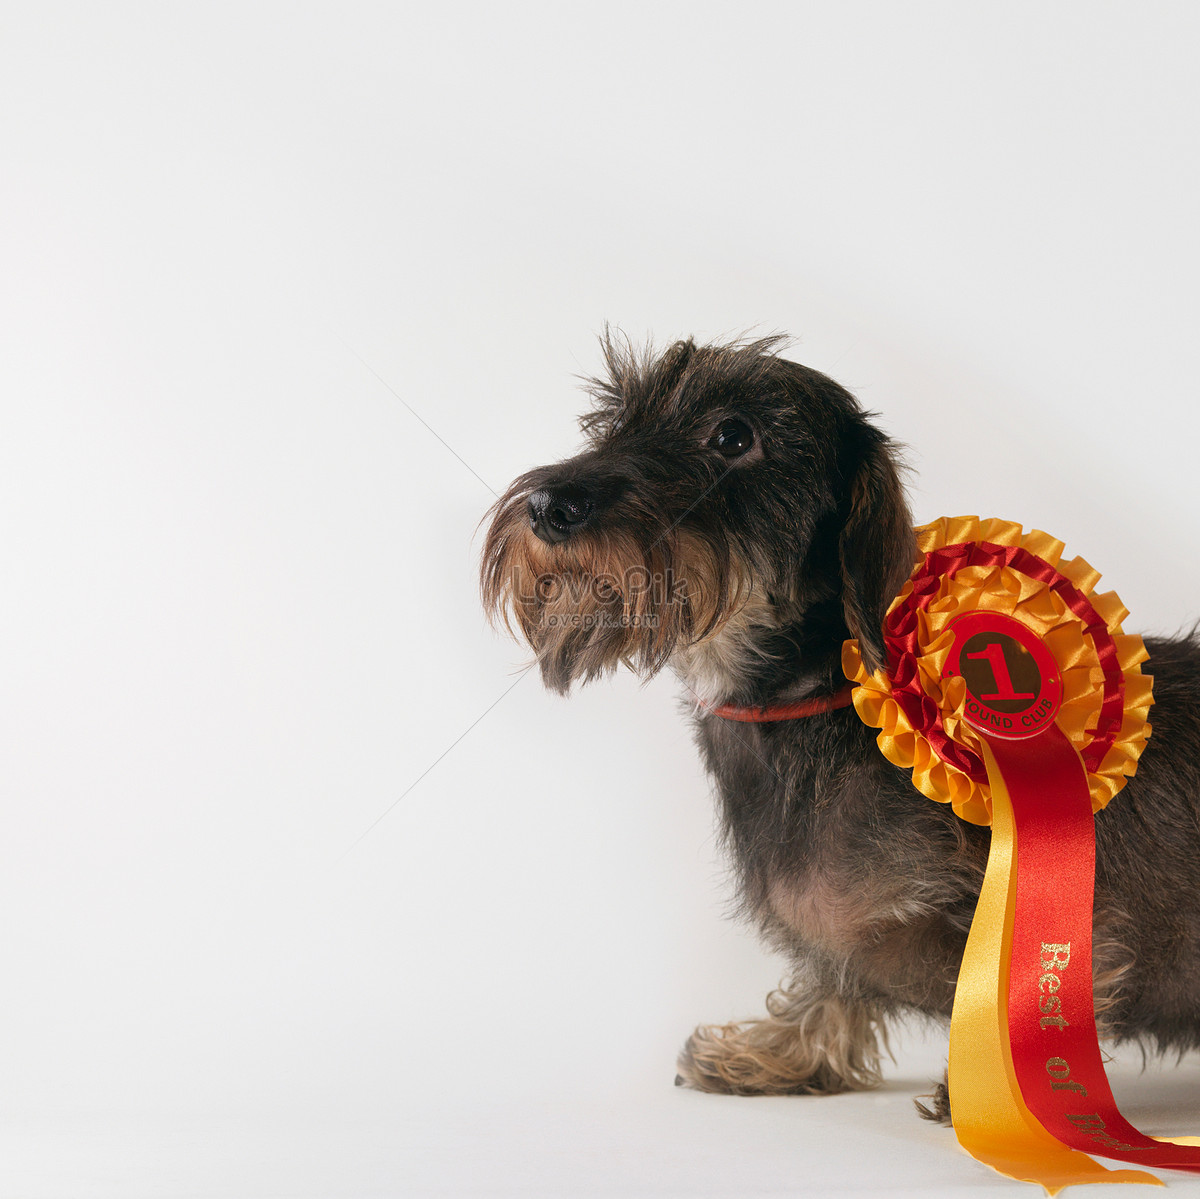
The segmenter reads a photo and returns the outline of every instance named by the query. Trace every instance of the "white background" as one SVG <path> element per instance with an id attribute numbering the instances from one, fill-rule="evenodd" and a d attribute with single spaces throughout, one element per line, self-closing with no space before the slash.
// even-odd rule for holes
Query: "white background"
<path id="1" fill-rule="evenodd" d="M 847 384 L 911 450 L 916 515 L 995 514 L 1050 530 L 1095 563 L 1133 611 L 1130 629 L 1171 631 L 1200 614 L 1197 516 L 1200 17 L 1192 4 L 1006 3 L 4 5 L 0 10 L 0 617 L 0 912 L 0 1195 L 7 1197 L 781 1194 L 872 1187 L 1016 1194 L 911 1115 L 908 1098 L 940 1068 L 941 1045 L 910 1034 L 889 1091 L 828 1101 L 719 1099 L 673 1089 L 674 1053 L 694 1022 L 754 1015 L 782 968 L 724 916 L 730 897 L 705 784 L 669 678 L 602 682 L 567 702 L 516 676 L 524 652 L 485 627 L 476 597 L 477 522 L 512 475 L 575 450 L 576 375 L 598 369 L 596 334 L 608 319 L 636 338 L 788 331 L 795 356 Z M 1164 1093 L 1180 1103 L 1174 1132 L 1200 1131 L 1200 1091 L 1169 1075 L 1137 1092 L 1131 1114 L 1163 1132 Z"/>

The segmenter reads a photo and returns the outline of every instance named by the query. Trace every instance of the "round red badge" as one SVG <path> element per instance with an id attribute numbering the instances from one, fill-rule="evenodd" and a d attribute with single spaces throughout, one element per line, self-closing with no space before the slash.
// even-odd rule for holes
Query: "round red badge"
<path id="1" fill-rule="evenodd" d="M 981 610 L 963 615 L 953 622 L 954 643 L 943 673 L 964 678 L 967 692 L 962 718 L 982 734 L 1005 739 L 1023 739 L 1038 735 L 1053 721 L 1062 704 L 1063 690 L 1059 669 L 1042 639 L 1016 619 L 1000 613 Z"/>

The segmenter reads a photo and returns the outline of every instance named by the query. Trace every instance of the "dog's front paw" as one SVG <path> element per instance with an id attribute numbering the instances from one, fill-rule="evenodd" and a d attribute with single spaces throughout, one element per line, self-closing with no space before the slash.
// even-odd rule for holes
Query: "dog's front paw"
<path id="1" fill-rule="evenodd" d="M 835 1000 L 803 1004 L 803 1019 L 798 1019 L 800 1002 L 784 1003 L 783 992 L 776 992 L 769 1000 L 770 1018 L 723 1025 L 698 1027 L 687 1041 L 678 1059 L 676 1083 L 701 1091 L 745 1095 L 831 1094 L 851 1090 L 864 1090 L 880 1085 L 879 1054 L 874 1023 L 865 1013 L 852 1013 Z"/>
<path id="2" fill-rule="evenodd" d="M 734 1094 L 755 1093 L 748 1088 L 751 1081 L 748 1057 L 738 1060 L 726 1050 L 725 1032 L 734 1026 L 701 1026 L 688 1038 L 677 1060 L 676 1086 L 684 1086 L 705 1092 Z"/>

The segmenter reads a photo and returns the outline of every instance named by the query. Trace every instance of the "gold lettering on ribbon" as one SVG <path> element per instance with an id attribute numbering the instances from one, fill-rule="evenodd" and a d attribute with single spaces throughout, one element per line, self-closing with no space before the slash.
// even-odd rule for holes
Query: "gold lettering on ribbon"
<path id="1" fill-rule="evenodd" d="M 1067 1113 L 1067 1117 L 1082 1134 L 1094 1140 L 1105 1147 L 1122 1151 L 1134 1151 L 1143 1147 L 1129 1145 L 1115 1138 L 1105 1130 L 1106 1126 L 1102 1118 L 1096 1113 L 1088 1115 L 1076 1115 Z"/>
<path id="2" fill-rule="evenodd" d="M 1060 1057 L 1052 1057 L 1045 1063 L 1045 1068 L 1051 1079 L 1051 1089 L 1056 1091 L 1061 1090 L 1067 1090 L 1080 1093 L 1083 1097 L 1087 1097 L 1087 1090 L 1082 1084 L 1070 1078 L 1070 1067 L 1066 1060 Z"/>
<path id="3" fill-rule="evenodd" d="M 1043 972 L 1038 981 L 1038 988 L 1041 996 L 1038 1001 L 1039 1010 L 1044 1013 L 1040 1020 L 1040 1028 L 1055 1027 L 1060 1031 L 1070 1025 L 1061 1015 L 1053 1015 L 1061 1010 L 1061 997 L 1056 994 L 1061 985 L 1060 973 L 1070 964 L 1071 943 L 1052 943 L 1042 942 L 1041 947 L 1041 963 Z"/>

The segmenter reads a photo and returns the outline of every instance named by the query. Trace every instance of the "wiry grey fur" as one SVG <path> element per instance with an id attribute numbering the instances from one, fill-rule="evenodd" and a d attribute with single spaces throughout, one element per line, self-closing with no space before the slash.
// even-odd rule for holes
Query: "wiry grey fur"
<path id="1" fill-rule="evenodd" d="M 839 652 L 846 637 L 859 637 L 868 664 L 881 663 L 883 613 L 911 568 L 914 544 L 894 448 L 845 390 L 820 373 L 781 358 L 776 339 L 721 347 L 678 342 L 657 358 L 608 337 L 604 343 L 608 375 L 591 384 L 596 406 L 582 419 L 588 445 L 577 457 L 522 475 L 496 507 L 483 556 L 483 590 L 489 608 L 513 618 L 537 654 L 547 683 L 563 691 L 625 662 L 646 673 L 672 664 L 692 701 L 762 705 L 833 692 L 843 685 Z M 852 708 L 779 723 L 733 723 L 696 704 L 693 718 L 697 742 L 718 790 L 724 837 L 736 871 L 742 910 L 793 964 L 786 987 L 768 998 L 767 1016 L 741 1024 L 696 1029 L 679 1058 L 680 1081 L 699 1089 L 743 1093 L 825 1093 L 874 1085 L 879 1079 L 880 1041 L 888 1019 L 907 1013 L 946 1018 L 986 861 L 989 834 L 918 794 L 907 772 L 889 764 Z M 1134 779 L 1096 819 L 1095 967 L 1098 1009 L 1105 1034 L 1166 1050 L 1200 1048 L 1200 646 L 1193 637 L 1146 639 L 1155 691 L 1152 735 Z M 611 623 L 564 632 L 548 618 L 570 600 L 532 596 L 517 575 L 540 571 L 577 584 L 602 570 L 618 582 L 578 603 L 599 614 L 659 613 L 655 629 Z M 589 497 L 590 515 L 558 544 L 545 544 L 531 531 L 529 496 L 558 489 Z M 621 570 L 633 564 L 682 576 L 687 597 L 623 593 Z M 713 433 L 732 417 L 754 431 L 753 450 L 731 461 L 712 447 Z M 934 1116 L 947 1117 L 944 1090 L 936 1099 Z"/>

